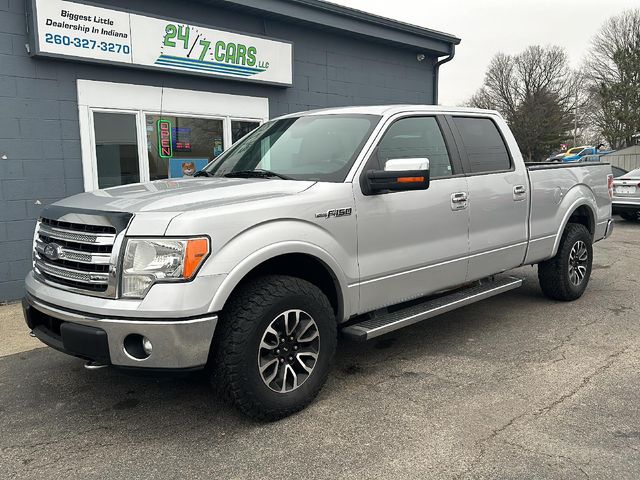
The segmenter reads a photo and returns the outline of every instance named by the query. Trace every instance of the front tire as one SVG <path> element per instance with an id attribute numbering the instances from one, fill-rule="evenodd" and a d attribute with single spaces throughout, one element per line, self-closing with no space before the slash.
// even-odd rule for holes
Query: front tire
<path id="1" fill-rule="evenodd" d="M 277 275 L 269 275 L 249 281 L 235 294 L 221 315 L 219 336 L 214 347 L 216 378 L 228 399 L 245 414 L 255 419 L 273 421 L 285 417 L 303 409 L 316 397 L 326 380 L 337 344 L 337 327 L 334 312 L 327 298 L 319 288 L 307 281 L 293 277 Z"/>
<path id="2" fill-rule="evenodd" d="M 588 285 L 592 268 L 592 238 L 590 233 L 584 225 L 571 223 L 564 230 L 556 256 L 538 265 L 538 277 L 540 286 L 544 294 L 549 298 L 562 301 L 571 301 L 580 298 Z"/>

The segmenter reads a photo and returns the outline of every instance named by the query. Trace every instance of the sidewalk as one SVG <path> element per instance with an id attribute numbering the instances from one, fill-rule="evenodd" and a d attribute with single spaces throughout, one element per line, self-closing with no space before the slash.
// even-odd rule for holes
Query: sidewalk
<path id="1" fill-rule="evenodd" d="M 2 338 L 2 342 L 0 342 L 0 357 L 6 356 L 46 346 L 36 339 L 29 336 L 29 330 L 24 321 L 21 305 L 18 301 L 7 305 L 0 305 L 0 338 Z"/>

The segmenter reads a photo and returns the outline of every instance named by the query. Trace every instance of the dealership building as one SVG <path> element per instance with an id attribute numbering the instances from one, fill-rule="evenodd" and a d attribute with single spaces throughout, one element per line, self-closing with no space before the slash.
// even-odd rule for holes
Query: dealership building
<path id="1" fill-rule="evenodd" d="M 453 58 L 458 37 L 317 0 L 198 0 L 177 2 L 169 0 L 72 0 L 0 0 L 0 301 L 18 299 L 23 293 L 24 278 L 31 266 L 31 247 L 35 223 L 42 208 L 64 197 L 94 189 L 192 174 L 262 122 L 285 113 L 335 106 L 402 103 L 437 104 L 439 66 Z"/>

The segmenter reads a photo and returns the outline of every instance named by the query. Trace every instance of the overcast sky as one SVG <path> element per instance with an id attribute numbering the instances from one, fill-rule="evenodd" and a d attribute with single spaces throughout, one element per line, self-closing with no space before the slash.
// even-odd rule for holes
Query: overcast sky
<path id="1" fill-rule="evenodd" d="M 361 10 L 452 34 L 463 40 L 457 48 L 454 60 L 441 67 L 439 102 L 444 105 L 457 105 L 467 100 L 481 84 L 489 61 L 496 52 L 516 53 L 531 45 L 555 44 L 565 48 L 574 67 L 582 66 L 582 60 L 589 47 L 591 37 L 596 33 L 604 20 L 627 9 L 640 6 L 637 0 L 433 0 L 333 0 L 333 2 Z"/>

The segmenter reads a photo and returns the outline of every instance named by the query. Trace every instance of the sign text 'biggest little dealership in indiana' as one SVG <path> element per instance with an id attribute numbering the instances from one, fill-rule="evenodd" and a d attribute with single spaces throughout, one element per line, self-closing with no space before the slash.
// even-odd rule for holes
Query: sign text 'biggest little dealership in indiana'
<path id="1" fill-rule="evenodd" d="M 136 66 L 175 70 L 193 74 L 217 76 L 275 84 L 292 85 L 292 43 L 285 42 L 207 28 L 177 21 L 159 19 L 126 12 L 60 0 L 33 0 L 35 22 L 34 55 L 62 56 L 89 61 L 104 61 Z"/>

